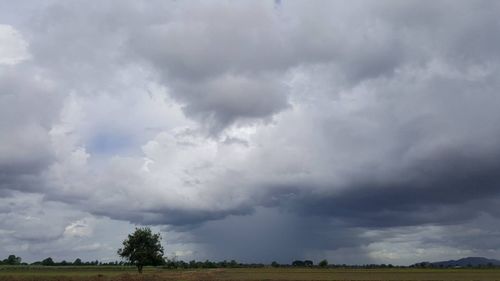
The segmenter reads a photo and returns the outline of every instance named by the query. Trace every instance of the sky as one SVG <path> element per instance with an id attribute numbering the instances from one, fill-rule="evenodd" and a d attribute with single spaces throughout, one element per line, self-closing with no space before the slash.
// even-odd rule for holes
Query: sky
<path id="1" fill-rule="evenodd" d="M 289 263 L 296 259 L 327 260 L 331 263 L 388 263 L 400 265 L 473 256 L 500 258 L 500 75 L 500 2 L 496 1 L 154 1 L 0 0 L 0 257 L 15 254 L 30 262 L 50 257 L 56 260 L 118 260 L 117 249 L 135 227 L 148 226 L 161 233 L 167 257 L 185 260 L 236 260 L 244 262 Z"/>

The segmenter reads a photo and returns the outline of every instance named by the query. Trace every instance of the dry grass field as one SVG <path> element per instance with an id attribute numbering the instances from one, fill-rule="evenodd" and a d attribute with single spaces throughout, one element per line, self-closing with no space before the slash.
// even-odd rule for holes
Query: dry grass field
<path id="1" fill-rule="evenodd" d="M 153 268 L 147 268 L 143 274 L 139 274 L 132 268 L 110 267 L 101 267 L 78 268 L 72 267 L 60 268 L 54 267 L 50 268 L 36 267 L 5 267 L 0 269 L 0 281 L 117 281 L 160 281 L 183 280 L 187 281 L 204 280 L 222 281 L 237 280 L 247 281 L 258 280 L 311 280 L 315 281 L 326 280 L 352 281 L 356 280 L 363 281 L 436 281 L 440 280 L 447 281 L 500 281 L 500 269 L 444 269 L 440 270 L 434 269 L 311 269 L 289 268 L 265 268 L 249 269 L 245 268 L 221 269 L 177 270 L 172 270 Z"/>

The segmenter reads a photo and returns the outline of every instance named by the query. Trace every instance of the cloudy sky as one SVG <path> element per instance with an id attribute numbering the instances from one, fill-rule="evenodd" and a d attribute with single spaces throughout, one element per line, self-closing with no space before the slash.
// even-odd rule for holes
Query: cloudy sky
<path id="1" fill-rule="evenodd" d="M 0 253 L 3 258 L 12 253 L 30 262 L 51 256 L 56 260 L 116 260 L 121 241 L 137 226 L 149 225 L 163 234 L 167 256 L 182 259 L 235 259 L 247 262 L 290 262 L 295 259 L 327 259 L 332 263 L 388 263 L 399 264 L 473 256 L 500 257 L 500 1 L 224 1 L 0 1 Z"/>

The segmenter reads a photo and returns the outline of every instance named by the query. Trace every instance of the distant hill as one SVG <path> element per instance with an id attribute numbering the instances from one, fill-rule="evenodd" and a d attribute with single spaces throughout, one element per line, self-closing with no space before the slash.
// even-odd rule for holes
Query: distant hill
<path id="1" fill-rule="evenodd" d="M 412 265 L 415 267 L 437 267 L 439 268 L 444 267 L 444 268 L 451 267 L 463 267 L 496 266 L 500 266 L 500 260 L 484 258 L 485 257 L 469 257 L 460 259 L 456 260 L 452 260 L 435 262 L 423 262 Z"/>

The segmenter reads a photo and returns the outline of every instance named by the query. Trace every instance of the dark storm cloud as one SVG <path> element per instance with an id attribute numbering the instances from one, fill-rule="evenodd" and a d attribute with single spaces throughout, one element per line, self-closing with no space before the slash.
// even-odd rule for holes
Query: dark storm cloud
<path id="1" fill-rule="evenodd" d="M 192 97 L 193 100 L 185 106 L 184 111 L 187 115 L 192 116 L 202 121 L 208 128 L 211 133 L 218 133 L 227 126 L 230 125 L 238 119 L 264 118 L 269 117 L 277 111 L 285 109 L 288 105 L 284 92 L 284 86 L 270 78 L 240 77 L 235 77 L 230 75 L 205 83 L 201 83 L 195 86 L 187 84 L 179 85 L 175 88 L 185 95 Z"/>
<path id="2" fill-rule="evenodd" d="M 271 208 L 257 208 L 256 212 L 248 215 L 240 216 L 230 216 L 222 220 L 207 223 L 195 229 L 189 229 L 189 239 L 179 240 L 183 242 L 187 241 L 201 243 L 207 245 L 205 249 L 211 256 L 217 259 L 225 259 L 229 257 L 250 262 L 269 262 L 276 261 L 284 263 L 289 263 L 296 259 L 309 257 L 305 253 L 309 251 L 319 251 L 328 249 L 351 248 L 351 251 L 369 242 L 370 238 L 362 238 L 360 229 L 346 227 L 341 223 L 336 222 L 320 217 L 303 217 Z M 358 252 L 358 260 L 371 261 L 364 254 Z"/>
<path id="3" fill-rule="evenodd" d="M 269 117 L 287 107 L 286 90 L 280 79 L 281 75 L 273 71 L 287 64 L 286 47 L 276 37 L 282 36 L 271 26 L 275 25 L 274 19 L 267 3 L 254 4 L 249 2 L 239 3 L 222 2 L 214 5 L 199 3 L 195 5 L 178 5 L 178 11 L 170 18 L 147 26 L 130 39 L 133 53 L 149 62 L 158 70 L 161 80 L 172 88 L 170 93 L 185 105 L 186 114 L 204 122 L 210 132 L 216 134 L 229 125 L 241 119 L 256 119 Z M 186 12 L 190 14 L 189 18 L 185 17 Z"/>
<path id="4" fill-rule="evenodd" d="M 38 81 L 30 76 L 38 74 L 36 70 L 28 66 L 12 67 L 0 68 L 0 128 L 1 132 L 0 137 L 0 189 L 23 190 L 27 191 L 35 189 L 38 181 L 37 177 L 54 159 L 48 132 L 51 123 L 55 119 L 60 102 L 59 97 L 50 81 Z"/>
<path id="5" fill-rule="evenodd" d="M 119 212 L 117 209 L 103 210 L 95 210 L 92 212 L 96 215 L 111 217 L 117 219 L 129 221 L 133 223 L 147 225 L 169 225 L 181 229 L 187 226 L 189 228 L 198 226 L 204 222 L 209 221 L 219 220 L 231 215 L 247 215 L 253 213 L 253 208 L 247 208 L 239 207 L 241 208 L 217 211 L 195 210 L 183 210 L 166 208 L 162 209 L 146 209 L 127 211 L 127 210 Z"/>
<path id="6" fill-rule="evenodd" d="M 167 225 L 204 245 L 206 252 L 221 258 L 239 257 L 250 260 L 297 257 L 329 257 L 350 248 L 363 262 L 385 257 L 378 247 L 390 247 L 390 237 L 419 241 L 421 247 L 432 247 L 435 241 L 421 233 L 435 231 L 434 226 L 445 233 L 471 225 L 487 229 L 478 236 L 493 242 L 494 229 L 484 226 L 500 217 L 495 207 L 499 197 L 500 116 L 499 79 L 500 75 L 499 4 L 492 1 L 458 2 L 385 1 L 265 2 L 158 2 L 146 4 L 133 1 L 92 3 L 55 1 L 33 10 L 21 22 L 9 22 L 22 33 L 29 54 L 22 60 L 0 47 L 0 193 L 6 197 L 41 196 L 45 199 L 68 203 L 80 211 L 139 224 Z M 6 212 L 0 229 L 17 228 L 27 233 L 40 225 L 26 218 L 38 211 L 28 207 Z M 56 231 L 47 234 L 47 240 L 63 240 L 66 228 L 76 217 L 61 219 Z M 483 251 L 485 246 L 465 242 L 475 234 L 469 233 L 446 245 L 451 249 L 462 243 Z M 424 226 L 416 239 L 407 233 Z M 8 238 L 37 242 L 18 234 Z M 28 206 L 41 203 L 27 200 Z M 68 206 L 51 206 L 63 210 Z"/>
<path id="7" fill-rule="evenodd" d="M 429 159 L 412 167 L 411 175 L 399 174 L 385 181 L 378 181 L 374 179 L 368 179 L 355 183 L 337 192 L 318 194 L 311 194 L 306 191 L 302 194 L 298 194 L 284 201 L 286 206 L 301 213 L 329 217 L 341 218 L 347 223 L 359 226 L 384 227 L 427 224 L 427 223 L 450 224 L 464 222 L 485 212 L 491 213 L 491 208 L 496 202 L 488 202 L 488 198 L 496 198 L 500 195 L 498 172 L 500 168 L 499 156 L 498 152 L 485 155 L 479 158 L 477 156 L 463 155 L 461 151 L 452 151 L 449 156 L 439 155 L 435 158 Z"/>
<path id="8" fill-rule="evenodd" d="M 413 0 L 403 4 L 392 1 L 367 2 L 355 1 L 351 4 L 339 2 L 323 2 L 321 6 L 292 1 L 282 4 L 278 13 L 270 8 L 271 3 L 254 4 L 222 2 L 216 5 L 179 5 L 177 12 L 159 21 L 150 23 L 140 32 L 132 37 L 130 43 L 133 53 L 149 62 L 157 70 L 163 82 L 171 88 L 171 94 L 186 105 L 186 113 L 206 123 L 212 132 L 218 133 L 225 127 L 241 119 L 250 118 L 269 117 L 287 108 L 287 93 L 280 81 L 284 72 L 300 66 L 330 63 L 351 86 L 365 80 L 394 75 L 396 71 L 405 66 L 424 64 L 435 58 L 451 60 L 460 68 L 472 63 L 486 63 L 498 58 L 497 46 L 499 42 L 490 36 L 499 32 L 498 22 L 492 11 L 499 7 L 491 2 L 460 3 L 440 2 L 431 6 Z"/>

